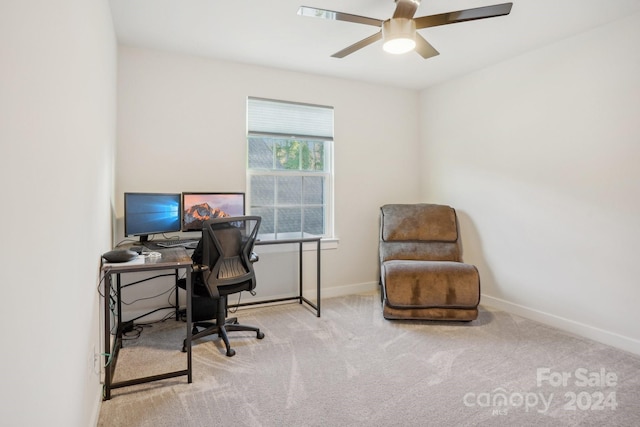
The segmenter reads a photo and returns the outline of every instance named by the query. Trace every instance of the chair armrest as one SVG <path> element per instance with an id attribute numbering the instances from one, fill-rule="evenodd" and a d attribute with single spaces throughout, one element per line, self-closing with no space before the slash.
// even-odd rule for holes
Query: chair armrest
<path id="1" fill-rule="evenodd" d="M 192 272 L 195 273 L 200 273 L 208 270 L 210 268 L 206 265 L 198 264 L 194 264 L 192 267 Z"/>

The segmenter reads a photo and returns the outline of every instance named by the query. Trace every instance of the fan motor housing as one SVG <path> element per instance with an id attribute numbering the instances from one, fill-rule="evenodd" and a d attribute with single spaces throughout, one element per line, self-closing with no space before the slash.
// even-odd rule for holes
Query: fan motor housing
<path id="1" fill-rule="evenodd" d="M 382 27 L 382 34 L 384 42 L 383 49 L 392 53 L 404 53 L 411 50 L 415 47 L 416 24 L 413 19 L 401 18 L 392 18 L 383 22 Z"/>

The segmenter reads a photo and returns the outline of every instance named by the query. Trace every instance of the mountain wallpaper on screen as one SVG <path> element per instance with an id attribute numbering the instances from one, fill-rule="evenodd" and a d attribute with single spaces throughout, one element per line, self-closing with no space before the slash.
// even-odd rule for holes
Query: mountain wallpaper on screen
<path id="1" fill-rule="evenodd" d="M 184 223 L 187 228 L 191 230 L 202 230 L 203 222 L 209 219 L 225 217 L 231 216 L 219 208 L 213 208 L 207 203 L 203 203 L 201 204 L 193 205 L 184 211 Z"/>

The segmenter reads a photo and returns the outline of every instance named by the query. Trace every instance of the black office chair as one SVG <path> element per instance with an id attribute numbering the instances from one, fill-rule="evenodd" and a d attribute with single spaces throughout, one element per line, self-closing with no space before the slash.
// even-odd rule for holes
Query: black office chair
<path id="1" fill-rule="evenodd" d="M 256 277 L 253 267 L 258 258 L 253 249 L 262 217 L 254 216 L 240 216 L 210 219 L 205 222 L 201 241 L 193 256 L 195 262 L 201 264 L 195 266 L 192 312 L 194 326 L 192 341 L 216 333 L 225 343 L 227 356 L 232 357 L 236 352 L 231 348 L 227 333 L 234 331 L 255 331 L 258 339 L 263 339 L 264 335 L 259 328 L 239 324 L 237 318 L 227 318 L 227 295 L 244 291 L 253 291 L 256 285 Z M 202 262 L 198 261 L 200 248 L 202 252 Z M 186 339 L 182 349 L 186 352 Z M 206 328 L 201 331 L 197 328 Z"/>

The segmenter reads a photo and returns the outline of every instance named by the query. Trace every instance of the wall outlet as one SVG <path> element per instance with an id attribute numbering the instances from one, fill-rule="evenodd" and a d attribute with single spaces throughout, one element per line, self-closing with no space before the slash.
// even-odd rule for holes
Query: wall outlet
<path id="1" fill-rule="evenodd" d="M 97 375 L 100 375 L 101 371 L 100 370 L 100 354 L 95 344 L 94 343 L 93 348 L 91 354 L 91 368 L 93 372 Z"/>

